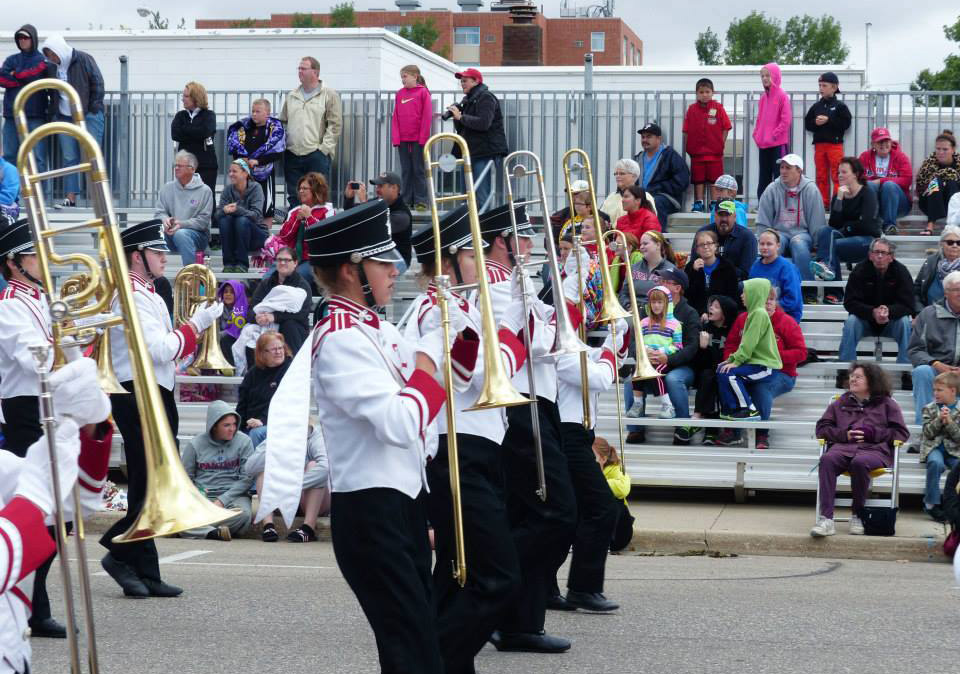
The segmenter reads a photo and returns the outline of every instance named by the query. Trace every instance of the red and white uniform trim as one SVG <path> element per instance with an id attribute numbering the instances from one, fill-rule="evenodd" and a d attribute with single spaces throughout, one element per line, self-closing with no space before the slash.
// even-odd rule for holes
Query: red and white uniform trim
<path id="1" fill-rule="evenodd" d="M 0 295 L 0 398 L 10 398 L 20 396 L 39 396 L 39 381 L 36 374 L 35 361 L 28 347 L 40 343 L 52 343 L 52 336 L 47 297 L 38 288 L 11 278 L 7 287 Z M 52 366 L 52 351 L 47 364 Z"/>

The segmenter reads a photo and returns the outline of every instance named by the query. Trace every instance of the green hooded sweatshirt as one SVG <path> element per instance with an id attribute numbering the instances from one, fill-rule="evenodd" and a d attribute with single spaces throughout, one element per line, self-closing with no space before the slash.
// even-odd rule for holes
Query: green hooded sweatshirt
<path id="1" fill-rule="evenodd" d="M 770 281 L 764 278 L 754 278 L 743 282 L 743 291 L 747 311 L 747 315 L 739 347 L 731 356 L 731 360 L 737 365 L 747 364 L 764 366 L 773 369 L 782 369 L 782 364 L 773 327 L 765 307 L 771 288 Z"/>

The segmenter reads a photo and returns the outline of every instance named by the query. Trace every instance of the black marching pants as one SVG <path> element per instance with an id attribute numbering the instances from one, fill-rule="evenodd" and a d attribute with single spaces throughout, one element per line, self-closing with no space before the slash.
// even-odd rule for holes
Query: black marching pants
<path id="1" fill-rule="evenodd" d="M 507 408 L 508 429 L 502 444 L 507 491 L 507 505 L 513 538 L 519 558 L 522 585 L 499 627 L 504 631 L 533 633 L 543 630 L 548 592 L 555 579 L 554 562 L 569 545 L 576 525 L 576 502 L 566 458 L 563 453 L 559 414 L 556 403 L 539 397 L 538 406 L 547 494 L 545 503 L 536 495 L 538 484 L 530 407 L 524 405 Z"/>
<path id="2" fill-rule="evenodd" d="M 416 500 L 392 488 L 371 488 L 350 492 L 333 492 L 331 500 L 331 534 L 337 564 L 358 601 L 374 632 L 382 674 L 439 674 L 443 672 L 432 600 L 431 553 L 427 529 L 425 496 L 422 491 Z"/>
<path id="3" fill-rule="evenodd" d="M 452 574 L 456 552 L 447 447 L 448 435 L 440 435 L 437 457 L 426 466 L 430 490 L 427 502 L 430 521 L 434 528 L 436 560 L 433 577 L 439 641 L 446 674 L 470 674 L 474 671 L 473 660 L 499 624 L 504 611 L 520 586 L 520 570 L 506 511 L 500 445 L 480 436 L 457 434 L 460 475 L 460 486 L 467 572 L 467 583 L 461 588 Z"/>
<path id="4" fill-rule="evenodd" d="M 132 381 L 128 381 L 121 384 L 130 394 L 110 394 L 113 418 L 123 439 L 128 479 L 128 507 L 126 515 L 118 521 L 101 537 L 100 542 L 117 559 L 130 565 L 139 577 L 161 581 L 157 549 L 153 539 L 132 543 L 112 543 L 113 537 L 122 534 L 136 521 L 145 500 L 147 483 L 147 469 L 144 451 L 143 432 L 140 413 L 137 406 Z M 178 431 L 178 413 L 173 392 L 159 387 L 165 410 L 174 438 Z"/>

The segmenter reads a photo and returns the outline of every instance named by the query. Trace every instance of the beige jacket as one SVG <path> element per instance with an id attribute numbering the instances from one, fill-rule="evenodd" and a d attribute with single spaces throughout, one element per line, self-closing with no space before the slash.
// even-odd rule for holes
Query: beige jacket
<path id="1" fill-rule="evenodd" d="M 285 99 L 279 118 L 285 125 L 286 137 L 286 149 L 300 156 L 319 150 L 333 160 L 342 126 L 341 102 L 338 93 L 330 87 L 324 87 L 321 80 L 318 93 L 308 100 L 304 99 L 302 86 L 289 93 Z"/>

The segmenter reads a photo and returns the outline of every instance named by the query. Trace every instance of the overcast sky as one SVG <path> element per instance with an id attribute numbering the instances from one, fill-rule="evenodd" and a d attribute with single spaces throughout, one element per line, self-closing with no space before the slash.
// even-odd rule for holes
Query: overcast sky
<path id="1" fill-rule="evenodd" d="M 872 21 L 869 80 L 875 88 L 903 90 L 920 70 L 927 67 L 938 71 L 946 54 L 960 51 L 960 46 L 945 40 L 941 26 L 955 22 L 960 10 L 946 8 L 953 3 L 907 3 L 902 0 L 875 0 L 870 3 L 809 0 L 804 3 L 792 3 L 793 10 L 765 9 L 768 15 L 784 20 L 795 13 L 819 16 L 828 12 L 842 23 L 844 40 L 850 48 L 848 63 L 863 67 L 865 59 L 865 21 Z M 41 30 L 81 30 L 116 27 L 147 28 L 147 21 L 136 14 L 135 7 L 162 8 L 162 12 L 175 26 L 182 15 L 190 28 L 196 18 L 267 18 L 271 12 L 291 12 L 331 6 L 338 0 L 304 2 L 293 0 L 234 0 L 215 2 L 208 0 L 145 0 L 138 6 L 138 0 L 33 0 L 29 3 L 6 0 L 1 21 L 11 34 L 21 23 L 32 22 Z M 697 34 L 709 25 L 723 38 L 730 19 L 745 16 L 758 5 L 743 0 L 670 2 L 662 0 L 618 0 L 614 13 L 625 20 L 644 42 L 644 65 L 696 65 L 694 44 Z M 356 9 L 395 7 L 393 0 L 355 0 Z M 547 16 L 558 17 L 561 0 L 543 0 L 541 4 Z M 421 0 L 424 9 L 443 6 L 457 8 L 455 0 Z M 567 0 L 571 6 L 595 4 L 606 0 Z M 491 0 L 484 0 L 485 7 L 489 8 Z"/>

